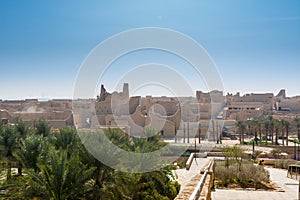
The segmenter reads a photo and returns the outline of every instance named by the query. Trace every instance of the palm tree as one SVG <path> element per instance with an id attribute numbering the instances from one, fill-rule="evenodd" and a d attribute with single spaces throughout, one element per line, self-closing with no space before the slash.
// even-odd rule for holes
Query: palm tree
<path id="1" fill-rule="evenodd" d="M 171 170 L 165 169 L 164 170 L 158 171 L 149 172 L 136 175 L 137 179 L 136 182 L 137 182 L 133 190 L 132 194 L 131 199 L 135 200 L 144 199 L 174 199 L 177 195 L 179 191 L 180 187 L 180 185 L 173 184 L 176 182 L 171 181 Z"/>
<path id="2" fill-rule="evenodd" d="M 177 190 L 173 190 L 175 183 L 168 182 L 169 175 L 167 175 L 161 171 L 144 173 L 138 173 L 118 172 L 102 163 L 91 155 L 87 153 L 82 158 L 87 165 L 96 167 L 93 173 L 93 181 L 94 179 L 93 191 L 90 197 L 92 199 L 130 199 L 147 198 L 155 196 L 158 199 L 163 199 L 175 193 L 178 194 Z M 141 155 L 147 155 L 147 153 L 155 151 L 166 145 L 163 141 L 161 135 L 153 130 L 155 129 L 147 128 L 139 138 L 135 137 L 130 138 L 125 134 L 117 130 L 113 129 L 105 131 L 105 135 L 109 138 L 112 143 L 128 151 L 134 152 L 142 156 L 138 158 L 142 166 L 137 166 L 137 168 L 143 167 L 147 160 Z M 89 143 L 97 140 L 101 140 L 101 133 L 92 133 L 94 134 L 89 134 L 92 140 L 85 140 L 90 142 Z M 120 162 L 118 158 L 113 155 L 110 155 L 111 160 L 115 160 L 115 162 Z M 106 151 L 98 145 L 98 151 Z M 151 165 L 152 163 L 148 163 L 146 165 Z M 153 160 L 149 159 L 148 161 L 150 162 Z M 89 136 L 85 134 L 84 137 Z M 92 147 L 97 145 L 91 145 Z"/>
<path id="3" fill-rule="evenodd" d="M 24 166 L 28 169 L 30 168 L 34 169 L 35 172 L 38 172 L 39 169 L 37 165 L 38 160 L 42 154 L 44 149 L 43 140 L 42 136 L 38 135 L 30 135 L 25 138 L 26 139 L 21 139 L 19 143 L 19 145 L 20 149 L 17 149 L 15 153 L 15 156 L 22 164 Z"/>
<path id="4" fill-rule="evenodd" d="M 120 163 L 120 154 L 117 152 L 112 152 L 111 149 L 102 142 L 104 137 L 106 137 L 115 145 L 126 150 L 129 150 L 129 136 L 117 129 L 109 129 L 104 131 L 106 133 L 101 132 L 91 133 L 79 133 L 80 136 L 86 148 L 83 148 L 79 146 L 80 150 L 81 158 L 82 162 L 88 167 L 94 167 L 95 169 L 92 174 L 93 182 L 92 190 L 89 196 L 90 199 L 115 199 L 112 197 L 118 195 L 119 199 L 126 199 L 126 195 L 124 195 L 124 191 L 122 189 L 122 184 L 117 184 L 117 178 L 115 170 L 109 167 L 108 166 L 114 166 Z M 95 158 L 94 156 L 101 156 L 102 159 L 108 160 L 107 166 Z M 102 143 L 104 145 L 98 145 Z M 87 148 L 89 151 L 88 153 Z"/>
<path id="5" fill-rule="evenodd" d="M 240 120 L 239 119 L 236 123 L 236 129 L 237 129 L 240 136 L 240 144 L 244 144 L 244 135 L 246 128 L 245 122 Z"/>
<path id="6" fill-rule="evenodd" d="M 143 198 L 148 199 L 174 199 L 179 192 L 180 186 L 177 182 L 173 181 L 171 170 L 167 167 L 154 172 L 142 173 L 137 173 L 119 172 L 105 165 L 95 158 L 79 143 L 76 142 L 77 133 L 68 128 L 64 128 L 53 138 L 56 140 L 49 140 L 42 135 L 33 134 L 19 140 L 19 147 L 14 154 L 22 163 L 25 168 L 27 176 L 23 176 L 17 177 L 17 181 L 7 187 L 5 196 L 10 198 L 21 199 L 35 199 L 33 198 L 60 200 L 65 199 L 137 199 Z M 149 129 L 144 132 L 144 137 L 140 140 L 134 141 L 130 141 L 128 136 L 116 130 L 111 130 L 106 134 L 111 141 L 117 145 L 119 141 L 121 147 L 134 152 L 148 152 L 156 150 L 165 144 L 159 134 L 154 134 L 153 130 Z M 93 145 L 100 151 L 107 151 L 109 158 L 118 162 L 118 157 L 104 147 Z M 90 133 L 88 137 L 92 136 L 93 141 L 97 139 L 101 139 L 101 135 L 97 137 L 97 133 Z M 1 141 L 4 141 L 4 130 L 0 124 L 1 136 Z M 143 142 L 147 141 L 149 145 Z M 68 150 L 72 147 L 72 151 Z"/>
<path id="7" fill-rule="evenodd" d="M 162 136 L 158 133 L 156 133 L 154 129 L 150 128 L 146 128 L 143 132 L 141 137 L 138 138 L 136 137 L 131 138 L 131 141 L 130 150 L 137 153 L 144 153 L 153 152 L 160 149 L 166 145 L 167 144 L 163 141 Z"/>
<path id="8" fill-rule="evenodd" d="M 53 142 L 57 150 L 61 148 L 65 150 L 68 149 L 68 155 L 71 154 L 72 151 L 77 149 L 80 142 L 79 139 L 76 129 L 73 127 L 67 126 L 59 129 L 59 132 L 54 133 L 55 137 L 53 138 Z"/>
<path id="9" fill-rule="evenodd" d="M 252 124 L 252 120 L 248 120 L 244 123 L 246 123 L 247 134 L 250 135 L 252 134 L 252 128 L 253 128 Z"/>
<path id="10" fill-rule="evenodd" d="M 270 131 L 272 146 L 274 143 L 274 121 L 273 116 L 269 115 L 268 117 L 269 125 L 269 131 Z"/>
<path id="11" fill-rule="evenodd" d="M 43 120 L 39 120 L 35 125 L 35 129 L 36 129 L 35 133 L 39 135 L 42 135 L 43 137 L 47 137 L 50 133 L 51 132 L 51 128 L 47 121 Z"/>
<path id="12" fill-rule="evenodd" d="M 296 117 L 293 122 L 294 122 L 295 125 L 297 129 L 297 135 L 299 142 L 300 140 L 300 118 L 298 117 Z"/>
<path id="13" fill-rule="evenodd" d="M 201 128 L 202 126 L 200 122 L 198 125 L 198 142 L 200 145 L 201 141 Z M 222 135 L 222 132 L 221 133 Z"/>
<path id="14" fill-rule="evenodd" d="M 257 126 L 259 134 L 259 139 L 260 137 L 259 141 L 260 139 L 260 146 L 262 143 L 262 128 L 263 124 L 262 120 L 258 120 L 257 122 Z"/>
<path id="15" fill-rule="evenodd" d="M 259 121 L 257 120 L 251 120 L 252 131 L 254 132 L 254 139 L 257 146 L 258 142 L 257 134 L 259 130 Z"/>
<path id="16" fill-rule="evenodd" d="M 274 121 L 275 135 L 275 144 L 278 145 L 279 145 L 278 140 L 279 131 L 281 128 L 281 126 L 280 121 L 275 119 Z"/>
<path id="17" fill-rule="evenodd" d="M 270 121 L 266 118 L 264 119 L 263 120 L 263 121 L 265 133 L 266 144 L 268 144 L 269 135 L 270 129 Z"/>
<path id="18" fill-rule="evenodd" d="M 284 142 L 285 132 L 285 120 L 281 119 L 279 122 L 281 131 L 282 143 L 283 147 L 284 146 Z"/>
<path id="19" fill-rule="evenodd" d="M 25 138 L 30 132 L 30 130 L 27 124 L 20 118 L 19 119 L 18 117 L 17 122 L 15 125 L 16 130 L 19 134 L 21 138 Z"/>
<path id="20" fill-rule="evenodd" d="M 15 124 L 15 128 L 16 130 L 19 134 L 20 138 L 17 139 L 25 139 L 26 137 L 30 132 L 30 130 L 28 126 L 21 118 L 18 118 L 16 119 L 17 123 Z M 21 176 L 22 174 L 22 167 L 23 167 L 21 162 L 19 159 L 17 166 L 18 164 L 18 175 Z M 19 146 L 18 148 L 20 148 Z"/>
<path id="21" fill-rule="evenodd" d="M 251 134 L 253 137 L 254 135 L 254 140 L 256 143 L 257 145 L 257 135 L 259 127 L 259 121 L 257 120 L 248 120 L 247 122 L 248 132 L 249 136 Z"/>
<path id="22" fill-rule="evenodd" d="M 288 139 L 290 127 L 290 122 L 286 120 L 284 124 L 285 124 L 284 127 L 285 125 L 286 139 L 286 143 L 288 147 Z"/>
<path id="23" fill-rule="evenodd" d="M 130 138 L 128 134 L 124 132 L 120 129 L 116 128 L 113 129 L 109 128 L 111 129 L 104 130 L 104 132 L 107 138 L 114 144 L 123 149 L 128 149 L 129 144 L 130 142 Z M 147 134 L 145 131 L 144 132 L 144 134 Z M 152 133 L 148 133 L 148 136 L 150 134 Z"/>
<path id="24" fill-rule="evenodd" d="M 1 128 L 0 139 L 0 147 L 1 153 L 7 160 L 7 180 L 10 180 L 11 178 L 11 173 L 12 163 L 14 160 L 13 152 L 16 150 L 17 146 L 18 133 L 16 131 L 14 126 L 6 125 Z"/>
<path id="25" fill-rule="evenodd" d="M 47 194 L 48 198 L 55 200 L 78 199 L 83 196 L 83 194 L 86 190 L 86 183 L 91 179 L 94 168 L 88 168 L 80 162 L 79 155 L 78 153 L 74 152 L 70 158 L 68 158 L 67 151 L 63 150 L 58 151 L 51 149 L 48 154 L 49 158 L 46 162 L 38 163 L 38 167 L 40 168 L 41 173 L 28 172 L 28 173 L 32 179 L 30 183 L 32 189 L 38 189 L 42 193 Z"/>

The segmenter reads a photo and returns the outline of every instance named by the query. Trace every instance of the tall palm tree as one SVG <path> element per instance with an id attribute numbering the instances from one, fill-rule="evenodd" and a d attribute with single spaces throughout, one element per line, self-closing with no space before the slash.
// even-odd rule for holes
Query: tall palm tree
<path id="1" fill-rule="evenodd" d="M 201 128 L 202 126 L 200 122 L 198 125 L 198 142 L 200 145 L 201 141 Z M 222 133 L 221 132 L 221 134 L 222 134 Z"/>
<path id="2" fill-rule="evenodd" d="M 247 133 L 249 135 L 253 134 L 252 133 L 253 125 L 252 124 L 252 120 L 248 120 L 244 123 L 246 123 Z"/>
<path id="3" fill-rule="evenodd" d="M 259 134 L 259 142 L 261 146 L 262 143 L 262 131 L 263 123 L 261 119 L 257 121 L 257 126 Z"/>
<path id="4" fill-rule="evenodd" d="M 127 150 L 130 150 L 129 145 L 129 139 L 127 134 L 121 132 L 119 129 L 110 129 L 105 131 L 105 133 L 101 132 L 91 133 L 84 133 L 78 132 L 86 148 L 81 148 L 80 154 L 81 159 L 83 163 L 87 165 L 87 167 L 96 167 L 92 174 L 93 182 L 92 191 L 89 196 L 90 199 L 114 199 L 112 195 L 116 195 L 122 199 L 126 199 L 126 196 L 122 196 L 123 194 L 122 188 L 122 184 L 118 185 L 115 170 L 107 166 L 114 166 L 120 163 L 120 154 L 117 152 L 111 152 L 111 148 L 102 142 L 104 137 L 107 137 L 112 143 L 120 148 Z M 106 165 L 104 164 L 93 156 L 100 156 L 109 162 L 111 162 Z M 104 145 L 98 145 L 102 143 Z M 114 191 L 114 194 L 111 192 Z"/>
<path id="5" fill-rule="evenodd" d="M 15 128 L 18 133 L 20 137 L 19 136 L 18 140 L 23 139 L 25 139 L 30 132 L 30 130 L 28 126 L 21 118 L 18 118 L 16 119 L 17 123 L 15 124 Z M 21 161 L 19 160 L 17 161 L 18 169 L 18 175 L 21 176 L 22 174 L 22 166 L 23 168 Z M 19 149 L 21 147 L 18 147 L 18 148 Z M 19 145 L 19 141 L 18 144 Z"/>
<path id="6" fill-rule="evenodd" d="M 17 146 L 18 134 L 16 131 L 15 127 L 10 125 L 6 125 L 1 128 L 0 139 L 0 147 L 1 155 L 5 157 L 7 160 L 7 180 L 10 180 L 11 178 L 11 173 L 12 163 L 14 160 L 13 152 L 16 150 Z"/>
<path id="7" fill-rule="evenodd" d="M 284 146 L 284 142 L 285 132 L 285 120 L 281 119 L 279 122 L 281 131 L 282 143 L 283 147 Z"/>
<path id="8" fill-rule="evenodd" d="M 268 116 L 269 126 L 269 130 L 271 137 L 271 142 L 273 146 L 274 143 L 274 119 L 272 115 L 270 115 Z"/>
<path id="9" fill-rule="evenodd" d="M 290 126 L 291 125 L 289 121 L 286 120 L 284 124 L 285 124 L 284 127 L 285 125 L 286 139 L 286 143 L 288 147 L 288 138 L 289 134 Z"/>
<path id="10" fill-rule="evenodd" d="M 257 140 L 259 139 L 257 138 L 258 134 L 257 136 L 259 129 L 259 121 L 257 120 L 251 120 L 252 131 L 254 132 L 254 139 L 257 146 L 258 142 Z"/>
<path id="11" fill-rule="evenodd" d="M 22 164 L 22 166 L 26 167 L 27 169 L 31 168 L 36 172 L 38 172 L 39 169 L 37 165 L 38 161 L 38 160 L 43 153 L 44 148 L 42 136 L 38 135 L 30 135 L 25 138 L 26 139 L 21 139 L 19 143 L 19 145 L 20 149 L 17 149 L 14 155 Z"/>
<path id="12" fill-rule="evenodd" d="M 268 144 L 269 135 L 270 127 L 270 121 L 269 120 L 265 118 L 263 121 L 264 125 L 265 134 L 266 144 Z"/>
<path id="13" fill-rule="evenodd" d="M 295 117 L 297 118 L 294 118 L 293 122 L 295 125 L 297 129 L 297 133 L 298 141 L 300 141 L 300 118 L 299 117 Z"/>
<path id="14" fill-rule="evenodd" d="M 239 134 L 240 138 L 240 144 L 244 144 L 244 134 L 246 130 L 246 126 L 244 121 L 238 120 L 236 123 L 236 128 Z"/>
<path id="15" fill-rule="evenodd" d="M 278 145 L 279 145 L 278 141 L 279 131 L 281 128 L 280 121 L 276 119 L 274 119 L 274 123 L 275 135 L 275 144 Z"/>

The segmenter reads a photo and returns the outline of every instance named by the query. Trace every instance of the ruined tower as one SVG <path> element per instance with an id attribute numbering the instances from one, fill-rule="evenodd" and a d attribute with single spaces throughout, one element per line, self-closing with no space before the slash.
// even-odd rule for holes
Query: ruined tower
<path id="1" fill-rule="evenodd" d="M 128 83 L 124 83 L 123 88 L 123 93 L 124 97 L 129 98 L 129 88 Z"/>
<path id="2" fill-rule="evenodd" d="M 106 97 L 110 95 L 106 90 L 104 87 L 104 86 L 102 83 L 101 87 L 99 100 L 100 102 L 105 100 L 106 98 Z"/>

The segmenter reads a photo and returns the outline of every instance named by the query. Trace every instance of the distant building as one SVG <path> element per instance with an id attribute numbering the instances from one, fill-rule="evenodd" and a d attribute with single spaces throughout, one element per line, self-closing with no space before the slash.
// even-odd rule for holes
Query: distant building
<path id="1" fill-rule="evenodd" d="M 68 125 L 84 129 L 90 129 L 118 127 L 132 135 L 140 135 L 144 128 L 149 127 L 154 127 L 165 137 L 183 136 L 190 131 L 197 134 L 205 134 L 209 128 L 210 120 L 214 120 L 219 123 L 223 120 L 239 120 L 256 119 L 268 114 L 273 114 L 274 112 L 295 113 L 300 113 L 300 96 L 288 98 L 286 95 L 285 90 L 281 90 L 276 97 L 271 93 L 257 94 L 253 93 L 240 96 L 240 94 L 228 94 L 224 97 L 223 92 L 214 90 L 209 92 L 196 91 L 196 97 L 175 97 L 129 96 L 129 85 L 125 83 L 121 92 L 108 93 L 103 85 L 102 85 L 97 99 L 78 99 L 73 101 L 68 99 L 55 99 L 47 101 L 38 101 L 37 99 L 15 100 L 0 100 L 0 119 L 3 124 L 16 123 L 17 118 L 21 118 L 26 122 L 33 125 L 35 121 L 42 119 L 47 120 L 50 124 L 55 129 Z"/>
<path id="2" fill-rule="evenodd" d="M 72 110 L 72 100 L 53 100 L 41 102 L 36 99 L 28 99 L 24 100 L 10 100 L 0 101 L 0 119 L 4 120 L 7 123 L 17 123 L 17 118 L 21 118 L 21 119 L 29 124 L 32 124 L 36 121 L 43 119 L 48 121 L 50 125 L 54 128 L 59 128 L 63 126 L 69 125 L 73 126 L 74 124 Z"/>
<path id="3" fill-rule="evenodd" d="M 227 102 L 226 113 L 227 119 L 242 120 L 252 119 L 256 119 L 263 115 L 265 111 L 266 112 L 270 112 L 275 109 L 274 104 L 274 97 L 273 93 L 255 94 L 256 93 L 247 94 L 243 96 L 240 96 L 240 93 L 235 94 L 237 95 L 227 94 L 226 98 Z"/>

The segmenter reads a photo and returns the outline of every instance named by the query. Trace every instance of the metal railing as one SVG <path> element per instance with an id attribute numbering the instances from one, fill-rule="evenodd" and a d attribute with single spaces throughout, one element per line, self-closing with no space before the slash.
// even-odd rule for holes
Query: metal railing
<path id="1" fill-rule="evenodd" d="M 190 200 L 195 200 L 199 199 L 204 185 L 207 175 L 214 161 L 213 159 L 212 159 L 209 164 L 204 170 L 204 172 L 201 178 L 193 192 L 189 199 Z"/>

